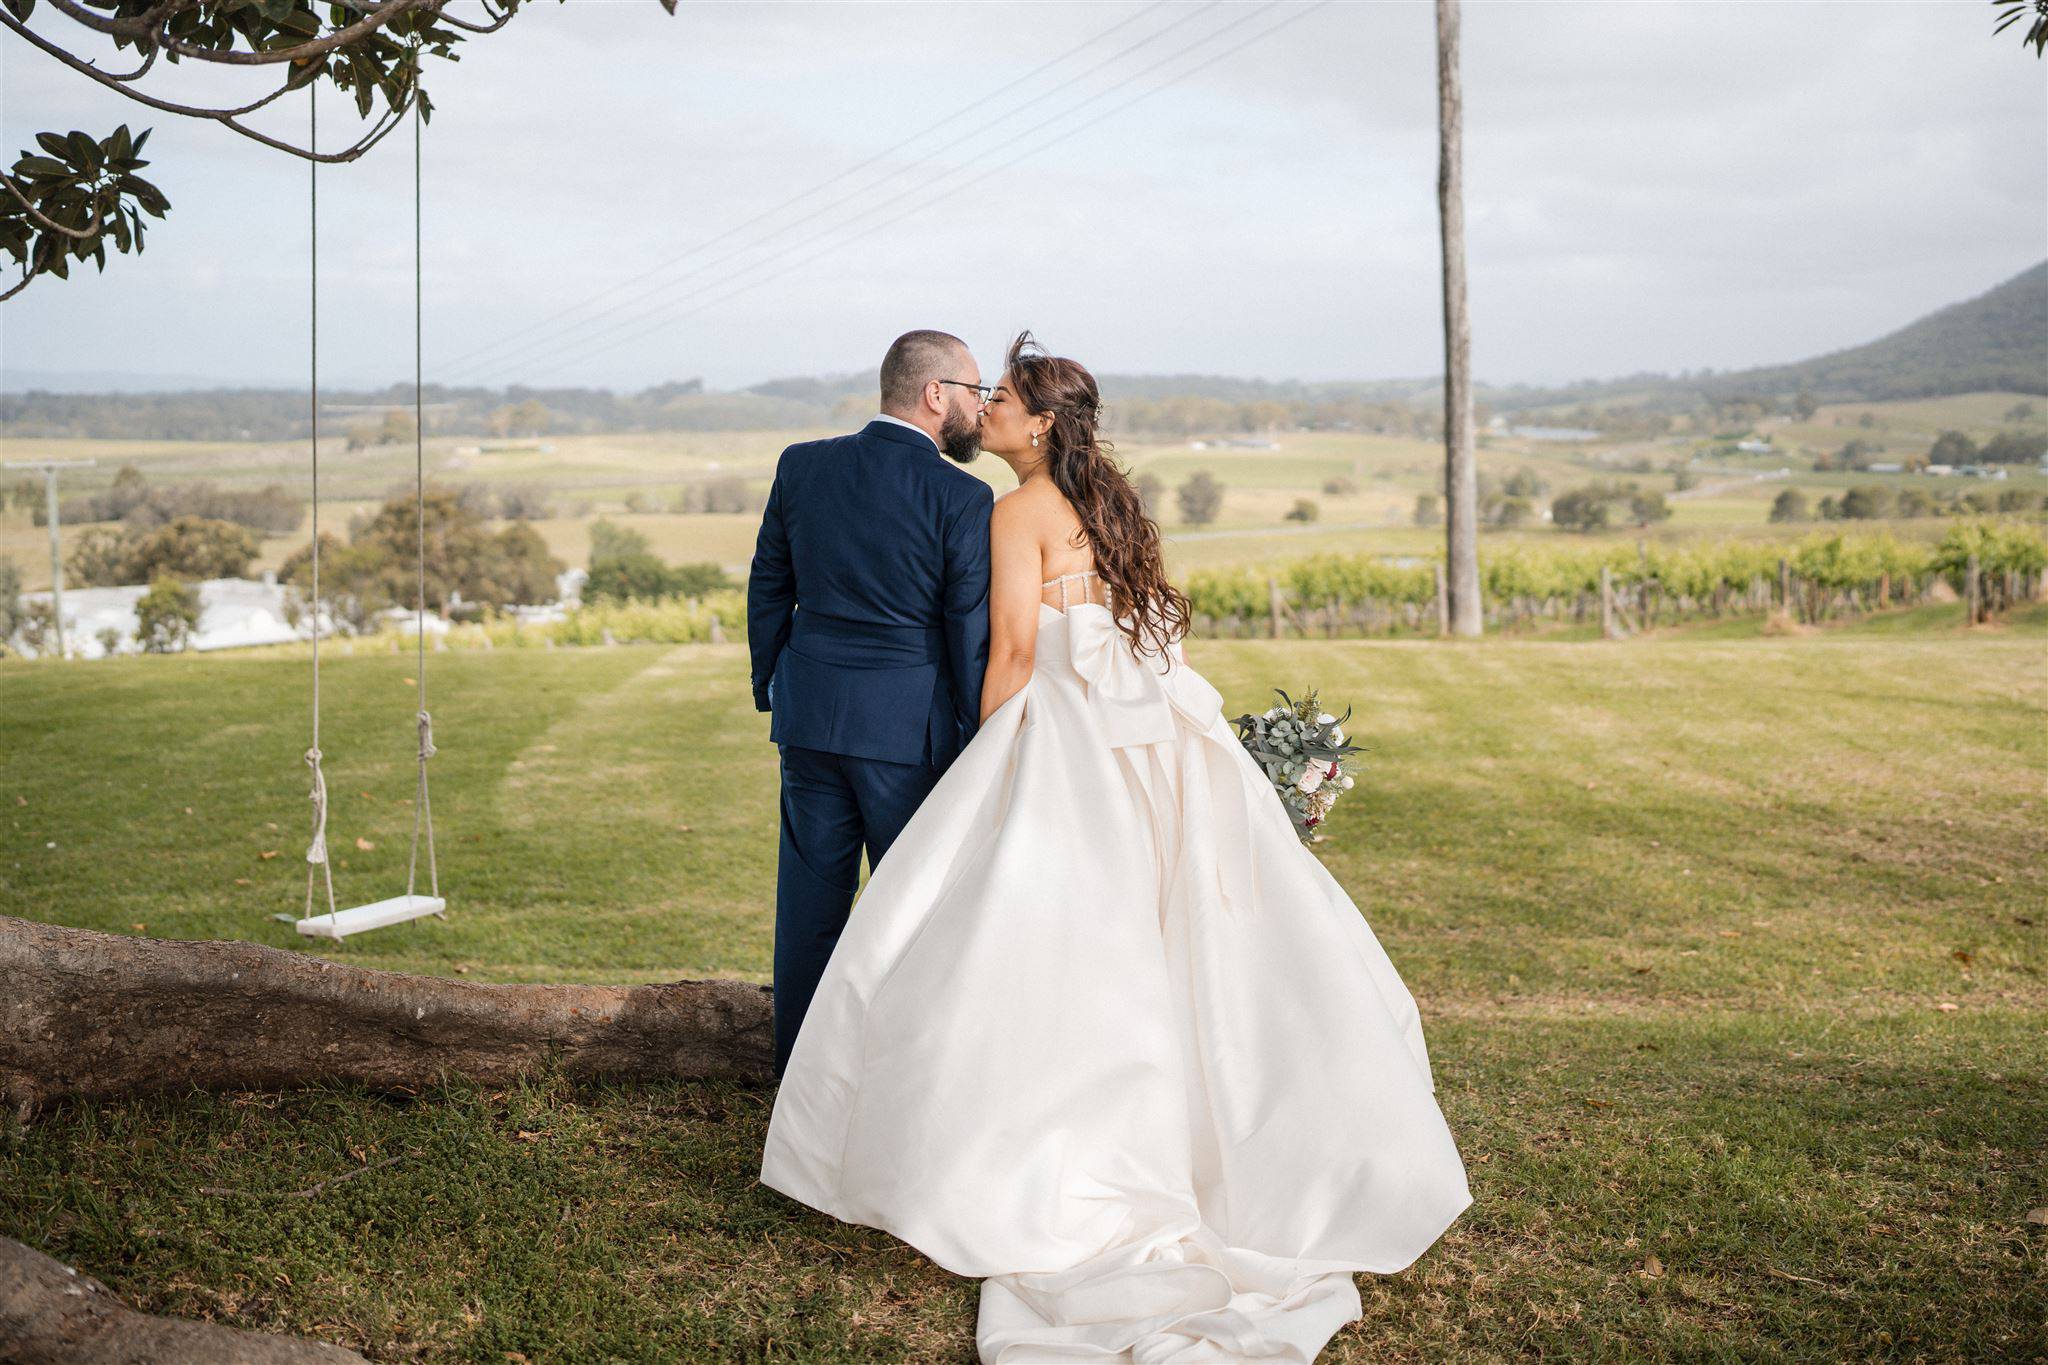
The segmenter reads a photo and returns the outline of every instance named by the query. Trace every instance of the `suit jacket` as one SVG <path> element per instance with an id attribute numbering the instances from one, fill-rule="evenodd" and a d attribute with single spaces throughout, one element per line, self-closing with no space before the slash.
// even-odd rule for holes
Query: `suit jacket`
<path id="1" fill-rule="evenodd" d="M 990 486 L 950 461 L 921 432 L 875 420 L 857 434 L 791 445 L 781 455 L 761 525 L 748 583 L 748 627 L 756 708 L 772 712 L 771 741 L 845 755 L 946 768 L 976 731 L 988 646 L 989 523 L 994 494 Z"/>

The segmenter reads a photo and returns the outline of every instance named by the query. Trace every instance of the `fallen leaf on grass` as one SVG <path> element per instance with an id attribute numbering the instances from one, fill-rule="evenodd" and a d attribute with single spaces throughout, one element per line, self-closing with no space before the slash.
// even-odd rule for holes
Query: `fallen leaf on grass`
<path id="1" fill-rule="evenodd" d="M 2025 1218 L 2028 1223 L 2038 1225 L 2048 1225 L 2048 1207 L 2038 1207 L 2028 1211 Z"/>
<path id="2" fill-rule="evenodd" d="M 371 851 L 376 847 L 375 843 L 362 836 L 357 836 L 355 840 L 355 844 L 358 849 L 364 851 Z"/>
<path id="3" fill-rule="evenodd" d="M 234 884 L 240 886 L 246 886 L 252 884 L 251 879 L 247 878 L 239 877 L 234 879 Z"/>
<path id="4" fill-rule="evenodd" d="M 279 850 L 266 850 L 259 853 L 260 860 L 269 860 L 279 856 Z"/>
<path id="5" fill-rule="evenodd" d="M 1664 1273 L 1664 1268 L 1660 1259 L 1654 1254 L 1650 1254 L 1645 1257 L 1642 1267 L 1642 1271 L 1646 1276 L 1654 1278 L 1662 1277 Z"/>
<path id="6" fill-rule="evenodd" d="M 1970 964 L 1973 960 L 1973 954 L 1966 950 L 1962 950 L 1958 949 L 1953 951 L 1951 955 L 1956 961 L 1966 965 Z"/>
<path id="7" fill-rule="evenodd" d="M 1954 1002 L 1943 1001 L 1938 1003 L 1935 1007 L 1938 1011 L 1945 1012 L 1956 1012 L 1960 1007 Z"/>

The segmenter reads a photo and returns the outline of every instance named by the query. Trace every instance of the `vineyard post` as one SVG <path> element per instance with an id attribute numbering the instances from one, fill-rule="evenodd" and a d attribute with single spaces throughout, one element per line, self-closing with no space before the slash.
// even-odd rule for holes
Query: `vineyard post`
<path id="1" fill-rule="evenodd" d="M 1611 577 L 1611 567 L 1603 563 L 1600 570 L 1601 621 L 1602 637 L 1607 640 L 1617 638 Z"/>
<path id="2" fill-rule="evenodd" d="M 1974 550 L 1968 557 L 1966 569 L 1966 624 L 1973 625 L 1978 624 L 1982 618 L 1982 595 L 1979 558 Z"/>
<path id="3" fill-rule="evenodd" d="M 1778 587 L 1779 605 L 1790 612 L 1792 604 L 1789 561 L 1781 556 L 1778 563 Z"/>
<path id="4" fill-rule="evenodd" d="M 1278 639 L 1282 637 L 1282 629 L 1284 606 L 1281 592 L 1276 579 L 1269 577 L 1268 582 L 1271 623 L 1270 632 L 1271 638 Z"/>

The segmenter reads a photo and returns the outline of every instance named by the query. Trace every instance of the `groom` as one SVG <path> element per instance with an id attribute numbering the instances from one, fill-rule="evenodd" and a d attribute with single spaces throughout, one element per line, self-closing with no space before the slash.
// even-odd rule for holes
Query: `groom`
<path id="1" fill-rule="evenodd" d="M 856 434 L 791 445 L 781 455 L 760 528 L 748 585 L 748 629 L 756 710 L 772 712 L 770 736 L 781 754 L 781 811 L 774 951 L 775 1073 L 781 1076 L 818 982 L 851 911 L 864 847 L 871 871 L 977 726 L 988 644 L 990 486 L 959 467 L 979 454 L 980 373 L 967 345 L 948 333 L 920 329 L 897 338 L 881 362 L 880 413 Z"/>

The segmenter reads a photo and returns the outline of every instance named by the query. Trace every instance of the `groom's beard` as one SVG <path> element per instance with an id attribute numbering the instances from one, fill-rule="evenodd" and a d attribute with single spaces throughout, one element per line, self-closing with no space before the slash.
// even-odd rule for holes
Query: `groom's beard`
<path id="1" fill-rule="evenodd" d="M 972 462 L 980 452 L 981 435 L 978 421 L 961 415 L 957 410 L 949 410 L 942 422 L 939 445 L 944 454 L 960 463 Z"/>

